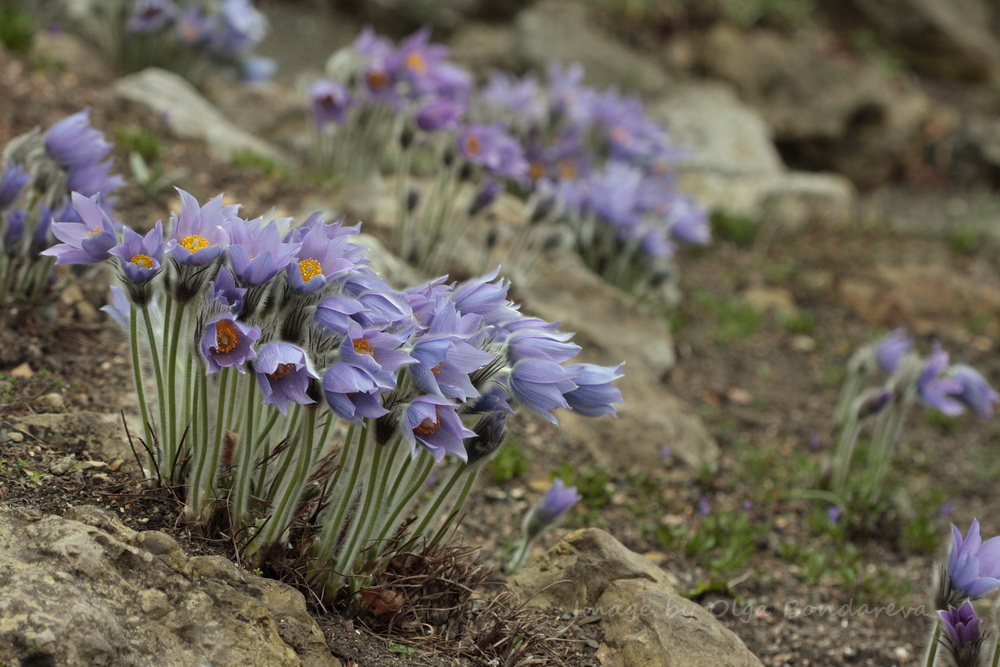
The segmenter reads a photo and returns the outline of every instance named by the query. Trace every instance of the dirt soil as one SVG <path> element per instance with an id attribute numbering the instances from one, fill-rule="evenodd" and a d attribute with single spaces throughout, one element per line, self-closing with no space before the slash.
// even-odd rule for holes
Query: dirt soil
<path id="1" fill-rule="evenodd" d="M 457 538 L 478 548 L 482 564 L 497 568 L 490 581 L 503 582 L 502 565 L 516 539 L 521 517 L 557 469 L 575 471 L 588 485 L 587 498 L 563 527 L 546 537 L 541 547 L 552 545 L 567 529 L 591 525 L 606 528 L 630 548 L 653 558 L 677 579 L 677 588 L 708 607 L 767 665 L 919 665 L 929 620 L 887 613 L 887 604 L 909 609 L 924 603 L 942 541 L 916 539 L 889 525 L 863 533 L 821 525 L 828 508 L 793 491 L 813 483 L 809 477 L 831 445 L 832 416 L 845 363 L 854 348 L 885 331 L 846 308 L 836 294 L 842 281 L 878 264 L 922 263 L 945 267 L 951 275 L 996 281 L 997 249 L 991 245 L 959 246 L 939 237 L 892 234 L 882 229 L 761 230 L 752 241 L 719 238 L 709 249 L 680 255 L 684 305 L 673 315 L 679 361 L 664 387 L 698 409 L 724 452 L 714 475 L 684 467 L 665 452 L 661 469 L 636 473 L 597 469 L 585 453 L 540 421 L 522 420 L 511 434 L 530 459 L 528 470 L 500 484 L 482 479 Z M 61 393 L 67 410 L 117 413 L 131 380 L 124 338 L 107 319 L 93 312 L 105 301 L 106 281 L 88 274 L 70 298 L 54 294 L 48 307 L 0 312 L 0 418 L 43 411 L 42 396 Z M 23 57 L 0 54 L 0 86 L 6 98 L 0 109 L 0 144 L 36 126 L 44 127 L 84 107 L 91 108 L 93 125 L 110 133 L 119 128 L 148 128 L 165 139 L 164 167 L 189 173 L 179 184 L 200 199 L 223 191 L 253 216 L 276 206 L 287 208 L 323 187 L 254 167 L 238 169 L 211 159 L 199 144 L 174 140 L 143 110 L 109 97 L 102 84 L 62 73 L 33 71 Z M 225 539 L 197 535 L 180 522 L 177 504 L 166 491 L 152 488 L 113 465 L 57 475 L 59 459 L 94 460 L 98 453 L 18 435 L 0 444 L 0 501 L 60 514 L 73 504 L 95 504 L 113 509 L 128 526 L 168 531 L 196 553 L 230 553 Z M 908 494 L 940 540 L 950 520 L 963 526 L 995 505 L 997 421 L 941 422 L 914 415 L 901 445 L 892 485 Z M 345 664 L 378 665 L 454 664 L 461 659 L 446 651 L 407 653 L 406 644 L 425 645 L 419 637 L 366 630 L 366 623 L 316 608 L 332 650 Z M 726 570 L 712 565 L 711 557 L 657 538 L 656 526 L 689 528 L 694 535 L 720 515 L 745 515 L 755 539 L 745 558 Z M 1000 378 L 996 330 L 971 317 L 969 322 L 932 322 L 920 345 L 939 337 L 957 358 L 978 368 L 989 378 Z M 601 624 L 577 625 L 574 615 L 555 613 L 544 626 L 565 653 L 548 664 L 594 665 Z M 123 221 L 146 228 L 177 204 L 170 188 L 149 196 L 127 187 L 117 207 Z M 746 315 L 744 292 L 762 286 L 793 301 L 796 315 Z M 798 559 L 788 556 L 790 542 L 803 547 Z M 125 155 L 116 156 L 119 173 L 125 172 Z"/>

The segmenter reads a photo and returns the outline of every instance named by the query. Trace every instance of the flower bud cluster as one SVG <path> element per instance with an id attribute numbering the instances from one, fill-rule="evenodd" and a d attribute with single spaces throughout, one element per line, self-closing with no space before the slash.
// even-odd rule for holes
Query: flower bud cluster
<path id="1" fill-rule="evenodd" d="M 333 56 L 328 78 L 315 82 L 310 90 L 314 118 L 322 140 L 317 144 L 327 155 L 327 166 L 362 181 L 387 158 L 396 158 L 399 193 L 399 252 L 434 267 L 448 257 L 440 248 L 469 218 L 485 211 L 504 188 L 523 195 L 534 228 L 542 221 L 567 226 L 581 255 L 613 282 L 628 288 L 647 289 L 671 273 L 671 258 L 676 243 L 708 243 L 709 229 L 705 212 L 688 196 L 678 191 L 672 165 L 684 157 L 661 126 L 649 118 L 641 101 L 612 89 L 601 91 L 584 85 L 582 67 L 551 65 L 543 83 L 533 73 L 520 78 L 496 72 L 484 86 L 475 89 L 470 74 L 448 60 L 446 47 L 430 43 L 428 30 L 421 30 L 397 45 L 367 29 L 352 46 Z M 416 161 L 430 166 L 437 178 L 415 214 L 407 179 Z M 475 184 L 467 205 L 455 212 L 437 199 L 453 200 L 463 180 Z M 351 148 L 369 152 L 371 160 L 335 163 L 336 156 L 354 155 L 340 140 L 365 143 Z M 535 255 L 555 233 L 546 225 L 532 251 Z M 408 232 L 406 226 L 420 226 L 423 232 Z"/>
<path id="2" fill-rule="evenodd" d="M 123 182 L 119 176 L 111 174 L 111 145 L 100 131 L 91 126 L 89 110 L 84 110 L 61 120 L 44 132 L 36 129 L 12 140 L 5 149 L 0 167 L 0 303 L 12 297 L 37 298 L 51 278 L 51 260 L 38 256 L 52 244 L 50 226 L 53 220 L 80 220 L 70 201 L 70 192 L 78 192 L 90 197 L 101 197 L 107 210 L 111 211 L 115 202 L 112 194 Z M 114 236 L 99 236 L 80 240 L 88 247 L 110 248 Z"/>

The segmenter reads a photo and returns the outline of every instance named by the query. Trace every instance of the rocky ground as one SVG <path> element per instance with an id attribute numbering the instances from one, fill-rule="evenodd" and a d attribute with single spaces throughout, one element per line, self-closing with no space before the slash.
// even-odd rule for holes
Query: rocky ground
<path id="1" fill-rule="evenodd" d="M 926 350 L 933 338 L 997 383 L 1000 330 L 994 197 L 985 158 L 955 164 L 967 127 L 948 116 L 935 144 L 920 133 L 910 152 L 887 150 L 818 166 L 848 174 L 804 183 L 782 162 L 792 154 L 816 156 L 789 138 L 800 129 L 780 108 L 750 111 L 733 93 L 701 90 L 702 81 L 686 82 L 688 109 L 726 95 L 729 134 L 686 176 L 708 196 L 727 197 L 743 208 L 718 217 L 712 246 L 679 255 L 681 305 L 650 320 L 674 331 L 648 343 L 614 330 L 582 333 L 603 354 L 627 355 L 637 377 L 650 373 L 652 348 L 667 345 L 678 357 L 636 390 L 634 407 L 598 429 L 597 437 L 526 419 L 510 437 L 525 457 L 502 457 L 479 484 L 458 538 L 478 551 L 492 586 L 507 579 L 501 569 L 517 537 L 520 517 L 545 488 L 553 471 L 578 486 L 585 498 L 564 526 L 539 547 L 554 545 L 570 529 L 598 526 L 659 567 L 666 584 L 714 615 L 766 665 L 920 665 L 928 619 L 910 615 L 925 602 L 935 559 L 941 557 L 947 525 L 981 517 L 988 532 L 999 470 L 990 451 L 1000 432 L 999 422 L 911 417 L 890 482 L 908 509 L 896 523 L 860 532 L 848 519 L 832 521 L 826 504 L 811 497 L 823 458 L 831 449 L 832 414 L 847 358 L 856 347 L 895 326 L 907 325 Z M 95 310 L 103 303 L 107 276 L 84 274 L 44 308 L 0 313 L 0 502 L 62 516 L 70 506 L 95 505 L 109 509 L 132 531 L 164 530 L 192 556 L 233 555 L 225 540 L 194 533 L 179 520 L 178 507 L 168 494 L 140 483 L 117 431 L 119 409 L 133 409 L 125 339 Z M 196 138 L 180 138 L 148 105 L 122 100 L 107 68 L 52 67 L 54 50 L 43 59 L 11 53 L 0 54 L 0 84 L 9 102 L 0 107 L 0 144 L 37 125 L 45 126 L 83 107 L 91 107 L 94 125 L 120 137 L 116 165 L 126 171 L 122 135 L 142 129 L 161 138 L 163 172 L 180 171 L 176 183 L 201 198 L 222 192 L 252 215 L 273 208 L 298 217 L 317 203 L 344 205 L 343 195 L 330 184 L 315 183 L 276 163 L 295 148 L 285 141 L 272 159 L 234 162 Z M 349 619 L 311 604 L 331 652 L 347 665 L 488 663 L 469 646 L 429 640 L 421 631 L 389 631 L 369 615 Z M 613 664 L 601 651 L 615 625 L 582 607 L 529 618 L 551 642 L 549 664 Z M 714 60 L 702 63 L 717 79 L 741 80 L 739 98 L 753 101 L 756 85 L 724 58 L 729 40 L 746 39 L 744 54 L 770 53 L 766 35 L 714 34 Z M 168 188 L 124 188 L 119 209 L 125 219 L 141 227 L 167 216 L 176 196 Z M 932 106 L 940 90 L 900 85 L 906 105 L 886 102 L 882 135 L 908 120 L 913 104 Z M 235 109 L 248 99 L 261 100 L 273 117 L 295 117 L 273 97 L 235 90 L 215 97 L 222 109 Z M 947 97 L 961 100 L 968 112 L 989 119 L 990 103 L 966 88 L 959 99 L 949 87 Z M 754 133 L 752 115 L 779 129 L 781 157 Z M 655 88 L 670 80 L 670 63 L 687 56 L 676 46 L 644 84 Z M 662 430 L 649 414 L 661 410 L 698 424 L 682 431 Z M 139 539 L 84 511 L 71 516 L 107 530 L 126 546 Z M 517 295 L 527 307 L 552 308 L 542 288 L 524 287 Z M 547 18 L 542 10 L 511 24 L 530 37 Z M 260 120 L 225 111 L 238 125 L 260 134 Z M 733 168 L 733 145 L 751 146 L 739 168 Z M 389 242 L 376 218 L 365 229 Z M 827 50 L 854 62 L 832 42 Z M 672 112 L 683 135 L 684 112 Z M 481 604 L 469 618 L 486 617 Z M 619 349 L 606 349 L 618 333 Z"/>

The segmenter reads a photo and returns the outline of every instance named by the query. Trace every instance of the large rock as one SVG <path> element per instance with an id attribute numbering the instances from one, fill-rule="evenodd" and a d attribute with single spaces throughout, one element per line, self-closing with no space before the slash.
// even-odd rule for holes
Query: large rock
<path id="1" fill-rule="evenodd" d="M 881 43 L 904 59 L 914 68 L 935 76 L 989 82 L 1000 81 L 1000 38 L 990 27 L 991 11 L 996 12 L 996 3 L 985 0 L 951 0 L 947 3 L 936 0 L 825 0 L 824 7 L 843 28 L 872 30 L 878 34 Z"/>
<path id="2" fill-rule="evenodd" d="M 322 631 L 308 614 L 302 594 L 286 585 L 254 576 L 220 556 L 187 556 L 170 536 L 155 531 L 137 532 L 125 527 L 108 513 L 93 507 L 74 508 L 63 518 L 0 505 L 0 568 L 3 590 L 0 606 L 0 660 L 11 665 L 45 664 L 63 667 L 94 667 L 104 665 L 161 665 L 181 667 L 256 665 L 334 667 L 340 664 L 327 650 Z"/>
<path id="3" fill-rule="evenodd" d="M 517 41 L 520 55 L 525 64 L 544 70 L 550 62 L 579 63 L 585 67 L 587 83 L 599 87 L 615 86 L 650 95 L 659 94 L 670 83 L 667 74 L 650 59 L 595 28 L 588 4 L 565 0 L 544 0 L 536 5 L 520 13 L 516 19 Z"/>
<path id="4" fill-rule="evenodd" d="M 929 102 L 921 90 L 907 78 L 893 75 L 874 60 L 864 60 L 845 54 L 832 36 L 816 27 L 801 30 L 792 38 L 764 31 L 744 32 L 722 25 L 709 32 L 701 46 L 699 59 L 707 73 L 736 85 L 742 99 L 759 112 L 772 129 L 777 146 L 789 165 L 813 171 L 822 170 L 844 174 L 860 187 L 874 187 L 889 180 L 920 152 L 921 127 L 929 112 Z"/>
<path id="5" fill-rule="evenodd" d="M 230 160 L 235 153 L 250 152 L 285 165 L 291 165 L 290 157 L 270 143 L 236 127 L 213 105 L 209 102 L 189 83 L 179 75 L 157 68 L 150 68 L 122 78 L 115 84 L 113 91 L 120 97 L 148 107 L 155 113 L 161 115 L 172 131 L 179 137 L 203 141 L 214 156 L 222 160 Z"/>
<path id="6" fill-rule="evenodd" d="M 837 225 L 845 223 L 855 216 L 857 201 L 855 189 L 846 177 L 828 173 L 788 172 L 772 142 L 770 129 L 757 112 L 739 100 L 732 86 L 722 82 L 678 84 L 650 107 L 650 115 L 664 124 L 675 143 L 690 151 L 677 166 L 680 189 L 690 194 L 706 209 L 755 219 L 767 224 L 797 227 L 810 223 Z"/>
<path id="7" fill-rule="evenodd" d="M 649 560 L 630 551 L 609 534 L 596 528 L 573 531 L 545 554 L 530 561 L 524 569 L 511 577 L 509 585 L 529 605 L 542 608 L 556 607 L 579 612 L 589 606 L 588 612 L 600 617 L 605 640 L 597 651 L 602 664 L 611 667 L 645 667 L 651 665 L 667 667 L 753 667 L 761 664 L 736 635 L 721 625 L 707 610 L 675 593 L 667 574 Z"/>

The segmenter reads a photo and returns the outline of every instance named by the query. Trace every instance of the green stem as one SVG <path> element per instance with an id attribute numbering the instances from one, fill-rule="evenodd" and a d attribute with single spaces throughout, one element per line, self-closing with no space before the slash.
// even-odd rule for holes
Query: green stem
<path id="1" fill-rule="evenodd" d="M 151 459 L 153 471 L 160 482 L 159 463 L 156 458 L 155 444 L 153 440 L 153 435 L 145 393 L 140 361 L 137 320 L 138 313 L 135 304 L 130 304 L 130 313 L 129 329 L 132 358 L 133 376 L 139 401 L 145 441 L 145 447 Z"/>
<path id="2" fill-rule="evenodd" d="M 458 496 L 452 505 L 452 509 L 441 527 L 430 542 L 428 548 L 433 548 L 443 539 L 450 530 L 460 515 L 468 496 L 476 481 L 481 467 L 478 466 L 471 470 L 469 466 L 463 466 L 462 472 L 466 477 L 466 481 L 461 490 Z"/>
<path id="3" fill-rule="evenodd" d="M 148 342 L 150 348 L 156 382 L 160 426 L 162 438 L 158 447 L 160 459 L 157 464 L 160 471 L 160 481 L 172 481 L 172 470 L 165 467 L 170 465 L 170 461 L 167 457 L 169 453 L 165 432 L 166 412 L 164 380 L 160 363 L 158 350 L 148 307 L 142 309 Z M 163 479 L 164 471 L 167 476 L 167 480 Z"/>
<path id="4" fill-rule="evenodd" d="M 940 642 L 941 628 L 941 621 L 935 617 L 934 624 L 934 629 L 929 644 L 927 657 L 925 663 L 925 667 L 935 667 L 938 648 Z"/>

